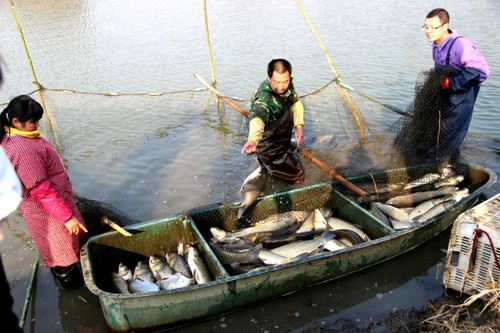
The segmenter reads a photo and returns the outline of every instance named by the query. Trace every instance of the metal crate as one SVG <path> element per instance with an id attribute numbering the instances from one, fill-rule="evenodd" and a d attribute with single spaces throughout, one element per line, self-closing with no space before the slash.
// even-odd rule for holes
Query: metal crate
<path id="1" fill-rule="evenodd" d="M 500 193 L 486 201 L 463 213 L 456 220 L 452 228 L 447 255 L 446 264 L 443 280 L 443 284 L 446 289 L 453 289 L 462 293 L 473 295 L 482 291 L 487 284 L 500 281 L 500 272 L 495 259 L 494 253 L 500 262 Z M 475 239 L 477 233 L 477 239 Z"/>

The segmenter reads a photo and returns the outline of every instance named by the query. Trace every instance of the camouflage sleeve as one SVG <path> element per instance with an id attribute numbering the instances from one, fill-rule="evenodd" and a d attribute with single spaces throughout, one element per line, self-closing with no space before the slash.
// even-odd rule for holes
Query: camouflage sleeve
<path id="1" fill-rule="evenodd" d="M 260 118 L 264 123 L 268 123 L 270 118 L 271 108 L 271 97 L 268 93 L 262 92 L 257 95 L 253 101 L 251 109 L 251 117 L 252 119 L 256 117 Z"/>

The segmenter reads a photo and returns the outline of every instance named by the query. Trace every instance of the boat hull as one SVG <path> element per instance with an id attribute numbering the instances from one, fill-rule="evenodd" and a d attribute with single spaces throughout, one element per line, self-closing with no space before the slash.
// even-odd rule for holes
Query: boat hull
<path id="1" fill-rule="evenodd" d="M 214 226 L 230 230 L 245 226 L 235 218 L 237 210 L 233 206 L 237 204 L 215 204 L 202 207 L 171 217 L 143 223 L 127 228 L 133 237 L 124 237 L 116 232 L 111 232 L 94 237 L 82 248 L 81 259 L 86 284 L 90 291 L 99 297 L 104 316 L 110 329 L 116 332 L 147 331 L 170 327 L 217 315 L 270 298 L 279 296 L 356 272 L 409 251 L 435 236 L 453 223 L 457 216 L 472 206 L 485 187 L 489 187 L 497 178 L 492 171 L 479 167 L 460 165 L 461 170 L 467 174 L 465 182 L 471 191 L 470 195 L 443 213 L 417 227 L 397 231 L 389 227 L 365 210 L 357 198 L 338 192 L 339 185 L 335 183 L 324 183 L 259 198 L 258 202 L 249 209 L 249 224 L 276 213 L 294 210 L 310 210 L 326 206 L 332 208 L 334 215 L 361 226 L 372 237 L 371 241 L 333 252 L 323 252 L 298 261 L 271 267 L 262 268 L 257 271 L 232 276 L 212 252 L 207 242 L 211 237 L 210 228 Z M 176 248 L 179 240 L 188 243 L 196 243 L 215 281 L 182 289 L 144 294 L 120 294 L 113 292 L 110 275 L 118 267 L 119 261 L 131 266 L 138 261 L 160 251 Z M 391 179 L 399 173 L 408 173 L 408 169 L 397 169 L 357 178 L 352 181 L 366 186 L 375 179 Z M 411 177 L 424 174 L 427 170 L 420 168 Z"/>

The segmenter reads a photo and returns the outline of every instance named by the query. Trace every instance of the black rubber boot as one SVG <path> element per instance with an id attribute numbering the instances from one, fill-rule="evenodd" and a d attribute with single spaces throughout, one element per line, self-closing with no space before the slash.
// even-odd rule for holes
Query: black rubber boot
<path id="1" fill-rule="evenodd" d="M 83 285 L 83 279 L 78 266 L 77 263 L 64 267 L 58 266 L 51 268 L 52 273 L 54 276 L 56 283 L 61 289 L 66 290 L 71 290 L 79 288 Z"/>

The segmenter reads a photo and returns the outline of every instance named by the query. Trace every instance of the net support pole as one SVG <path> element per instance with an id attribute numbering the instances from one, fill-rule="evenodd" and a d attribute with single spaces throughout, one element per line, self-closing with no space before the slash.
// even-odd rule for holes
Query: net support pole
<path id="1" fill-rule="evenodd" d="M 37 88 L 38 93 L 41 104 L 45 112 L 47 123 L 52 143 L 58 148 L 59 154 L 62 146 L 56 134 L 55 122 L 54 122 L 45 102 L 45 99 L 42 93 L 45 89 L 38 81 L 31 57 L 22 30 L 17 14 L 13 0 L 10 0 L 11 8 L 20 38 L 22 42 L 23 46 L 29 65 L 30 69 L 33 79 L 33 83 Z"/>
<path id="2" fill-rule="evenodd" d="M 310 153 L 302 149 L 297 148 L 298 152 L 303 156 L 309 160 L 336 180 L 342 185 L 356 194 L 362 197 L 366 198 L 368 195 L 368 193 L 351 183 L 342 176 L 322 162 L 316 158 Z M 197 79 L 213 93 L 231 106 L 238 112 L 248 118 L 250 117 L 250 113 L 242 109 L 234 103 L 229 99 L 223 95 L 213 87 L 208 84 L 199 74 L 193 74 Z"/>
<path id="3" fill-rule="evenodd" d="M 214 86 L 216 85 L 216 81 L 215 74 L 213 58 L 211 46 L 210 36 L 208 24 L 208 20 L 207 9 L 206 0 L 203 0 L 203 7 L 204 17 L 205 29 L 206 37 L 210 67 L 212 82 Z"/>
<path id="4" fill-rule="evenodd" d="M 333 72 L 335 77 L 335 81 L 338 81 L 336 86 L 340 96 L 345 109 L 350 111 L 356 123 L 361 140 L 364 140 L 366 136 L 365 131 L 360 121 L 359 117 L 351 100 L 348 94 L 346 89 L 340 85 L 341 79 L 326 50 L 322 43 L 300 1 L 301 0 L 295 0 L 298 6 L 317 42 L 323 53 Z"/>

